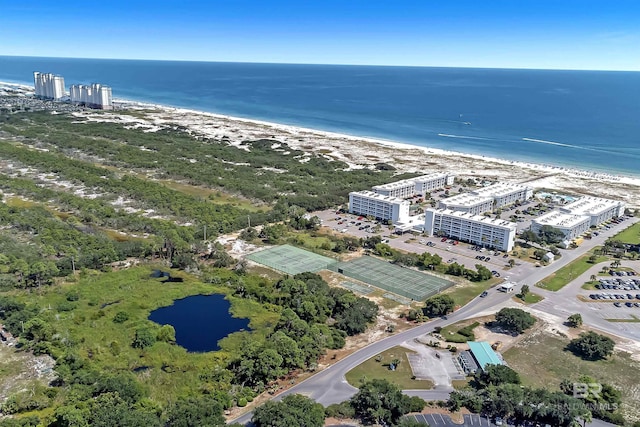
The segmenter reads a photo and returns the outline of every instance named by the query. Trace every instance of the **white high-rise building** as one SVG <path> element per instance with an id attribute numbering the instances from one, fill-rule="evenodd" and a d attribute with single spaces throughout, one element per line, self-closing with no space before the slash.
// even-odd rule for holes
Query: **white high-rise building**
<path id="1" fill-rule="evenodd" d="M 369 191 L 362 191 L 360 192 L 353 192 L 349 193 L 349 212 L 360 215 L 370 215 L 376 218 L 384 220 L 390 220 L 394 223 L 399 222 L 406 222 L 409 218 L 409 212 L 410 202 L 395 197 L 386 196 Z"/>
<path id="2" fill-rule="evenodd" d="M 89 85 L 72 85 L 70 88 L 70 96 L 71 102 L 88 106 L 89 107 L 103 109 L 112 109 L 112 92 L 110 87 L 96 83 Z"/>
<path id="3" fill-rule="evenodd" d="M 589 230 L 590 224 L 590 217 L 583 215 L 579 215 L 557 211 L 551 211 L 533 220 L 531 226 L 531 230 L 537 234 L 544 226 L 550 226 L 562 231 L 566 240 L 572 240 Z"/>
<path id="4" fill-rule="evenodd" d="M 436 189 L 440 189 L 453 184 L 455 176 L 447 173 L 434 173 L 385 184 L 379 185 L 372 187 L 373 191 L 379 194 L 386 196 L 402 198 L 407 198 L 419 194 L 424 194 Z"/>
<path id="5" fill-rule="evenodd" d="M 479 215 L 485 212 L 489 212 L 493 210 L 494 202 L 493 198 L 489 196 L 481 196 L 470 193 L 463 193 L 438 201 L 438 208 L 468 213 L 474 215 Z"/>
<path id="6" fill-rule="evenodd" d="M 480 196 L 488 196 L 494 198 L 494 208 L 499 208 L 505 206 L 510 205 L 519 201 L 525 201 L 533 197 L 533 188 L 517 184 L 505 183 L 498 183 L 472 191 L 472 194 Z"/>
<path id="7" fill-rule="evenodd" d="M 34 72 L 34 80 L 35 96 L 40 98 L 57 100 L 63 98 L 65 95 L 65 88 L 64 79 L 62 76 L 46 73 Z"/>
<path id="8" fill-rule="evenodd" d="M 587 215 L 590 219 L 590 226 L 596 226 L 610 219 L 624 215 L 625 203 L 621 201 L 617 201 L 608 199 L 585 196 L 571 203 L 561 207 L 560 211 L 576 215 Z"/>
<path id="9" fill-rule="evenodd" d="M 466 212 L 430 208 L 425 210 L 425 226 L 424 231 L 430 235 L 439 235 L 439 234 L 462 241 L 493 248 L 504 251 L 512 251 L 516 232 L 516 224 L 505 220 L 495 219 L 481 215 L 476 215 Z"/>

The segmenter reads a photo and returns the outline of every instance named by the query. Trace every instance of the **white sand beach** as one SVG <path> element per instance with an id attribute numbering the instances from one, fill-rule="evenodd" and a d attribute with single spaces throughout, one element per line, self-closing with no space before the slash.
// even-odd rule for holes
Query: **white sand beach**
<path id="1" fill-rule="evenodd" d="M 632 208 L 640 208 L 640 178 L 548 165 L 508 160 L 417 146 L 391 141 L 347 135 L 305 128 L 160 105 L 118 99 L 113 102 L 119 107 L 137 111 L 135 115 L 120 111 L 97 111 L 89 110 L 72 114 L 88 120 L 120 123 L 128 127 L 137 128 L 145 132 L 154 132 L 164 128 L 184 127 L 195 136 L 221 140 L 232 145 L 238 145 L 247 140 L 263 138 L 285 143 L 295 149 L 319 154 L 328 158 L 345 162 L 352 168 L 372 167 L 375 163 L 386 163 L 396 167 L 398 171 L 426 173 L 437 171 L 450 171 L 464 178 L 493 178 L 511 182 L 527 182 L 530 186 L 566 193 L 596 196 L 623 200 Z M 18 89 L 26 96 L 33 92 L 30 86 L 0 82 L 0 95 L 5 88 Z"/>

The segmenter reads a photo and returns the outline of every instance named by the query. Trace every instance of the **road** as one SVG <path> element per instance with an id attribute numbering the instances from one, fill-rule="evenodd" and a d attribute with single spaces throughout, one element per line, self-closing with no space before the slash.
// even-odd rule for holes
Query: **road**
<path id="1" fill-rule="evenodd" d="M 467 318 L 477 317 L 481 313 L 505 304 L 511 299 L 512 294 L 491 291 L 487 297 L 474 299 L 468 304 L 445 318 L 436 319 L 370 344 L 278 395 L 273 399 L 278 400 L 289 394 L 304 394 L 325 406 L 347 400 L 358 390 L 347 383 L 345 376 L 347 372 L 379 353 L 430 332 L 436 327 L 443 327 Z M 546 297 L 545 301 L 532 306 L 554 315 L 567 317 L 566 306 L 571 306 L 577 302 L 574 291 L 579 278 L 573 281 L 566 290 L 559 292 L 549 292 L 532 286 L 595 247 L 603 244 L 605 240 L 623 229 L 640 220 L 635 218 L 609 230 L 605 230 L 598 236 L 590 240 L 585 240 L 581 246 L 572 250 L 563 251 L 562 258 L 545 267 L 536 267 L 527 263 L 510 275 L 509 279 L 520 284 L 531 285 L 532 291 Z M 451 389 L 444 388 L 431 390 L 406 390 L 406 394 L 419 396 L 426 400 L 446 400 Z M 601 318 L 589 317 L 588 325 L 625 338 L 638 339 L 632 334 L 627 334 L 612 327 L 610 323 Z M 232 421 L 244 424 L 249 423 L 252 416 L 250 412 Z M 546 301 L 553 301 L 553 304 L 542 304 Z"/>

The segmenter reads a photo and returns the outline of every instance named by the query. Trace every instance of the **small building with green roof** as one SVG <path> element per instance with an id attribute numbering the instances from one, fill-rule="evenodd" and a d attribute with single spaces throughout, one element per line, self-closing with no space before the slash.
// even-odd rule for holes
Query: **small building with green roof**
<path id="1" fill-rule="evenodd" d="M 466 344 L 469 346 L 469 350 L 461 352 L 458 358 L 458 360 L 461 366 L 467 374 L 472 374 L 479 370 L 484 370 L 485 367 L 490 364 L 499 365 L 503 365 L 504 362 L 497 352 L 495 352 L 487 342 L 475 342 L 471 341 Z"/>

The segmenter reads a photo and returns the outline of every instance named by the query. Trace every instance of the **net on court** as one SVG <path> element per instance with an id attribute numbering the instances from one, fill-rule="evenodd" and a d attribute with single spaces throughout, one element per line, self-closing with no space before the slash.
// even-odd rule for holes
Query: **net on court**
<path id="1" fill-rule="evenodd" d="M 351 282 L 343 282 L 339 285 L 354 292 L 359 293 L 363 295 L 367 295 L 373 292 L 376 289 L 369 286 L 364 286 Z"/>
<path id="2" fill-rule="evenodd" d="M 316 272 L 323 269 L 328 269 L 331 265 L 336 263 L 336 260 L 302 249 L 288 245 L 282 245 L 257 252 L 247 255 L 246 258 L 257 263 L 290 275 L 294 275 L 305 272 Z"/>
<path id="3" fill-rule="evenodd" d="M 412 300 L 424 300 L 453 285 L 455 283 L 430 274 L 407 268 L 404 268 L 370 256 L 364 256 L 348 262 L 342 262 L 331 265 L 330 269 L 346 276 L 369 284 Z"/>

